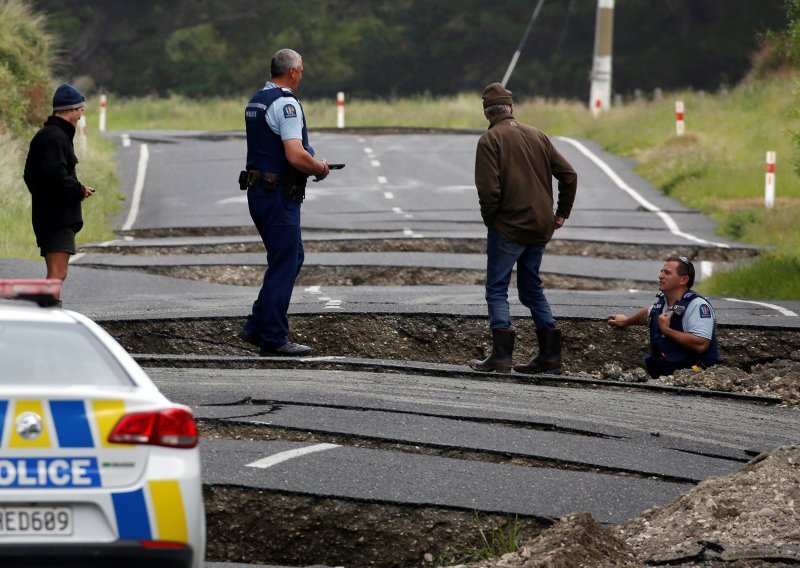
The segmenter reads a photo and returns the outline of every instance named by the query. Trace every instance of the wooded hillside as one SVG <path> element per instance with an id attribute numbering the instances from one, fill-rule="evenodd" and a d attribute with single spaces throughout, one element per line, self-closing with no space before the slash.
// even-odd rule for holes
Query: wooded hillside
<path id="1" fill-rule="evenodd" d="M 341 89 L 351 95 L 389 97 L 422 93 L 443 94 L 478 90 L 487 83 L 501 79 L 536 4 L 534 0 L 200 0 L 34 0 L 34 7 L 47 13 L 54 32 L 63 39 L 62 75 L 68 79 L 88 75 L 95 86 L 122 96 L 175 93 L 193 96 L 247 94 L 265 81 L 270 54 L 282 47 L 292 47 L 304 56 L 306 71 L 302 92 L 306 96 L 328 96 Z M 638 89 L 693 87 L 710 91 L 738 81 L 748 70 L 762 32 L 785 27 L 785 0 L 616 0 L 613 92 L 628 94 Z M 523 95 L 588 99 L 597 0 L 546 0 L 508 87 Z"/>

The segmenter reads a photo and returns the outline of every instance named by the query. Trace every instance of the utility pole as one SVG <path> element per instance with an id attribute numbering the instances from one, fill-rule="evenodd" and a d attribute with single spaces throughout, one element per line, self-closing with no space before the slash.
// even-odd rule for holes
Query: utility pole
<path id="1" fill-rule="evenodd" d="M 611 93 L 612 63 L 613 28 L 613 20 L 614 0 L 598 0 L 593 66 L 591 74 L 590 103 L 590 109 L 595 117 L 598 113 L 610 109 Z"/>

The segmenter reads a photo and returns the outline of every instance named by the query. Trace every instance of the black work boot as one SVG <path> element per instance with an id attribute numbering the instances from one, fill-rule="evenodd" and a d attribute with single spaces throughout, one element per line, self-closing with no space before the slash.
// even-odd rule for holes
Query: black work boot
<path id="1" fill-rule="evenodd" d="M 472 369 L 485 372 L 500 371 L 510 371 L 512 364 L 512 357 L 516 332 L 512 329 L 499 328 L 492 330 L 492 336 L 493 344 L 491 356 L 483 360 L 473 359 L 467 363 Z"/>
<path id="2" fill-rule="evenodd" d="M 526 364 L 518 364 L 513 367 L 514 371 L 522 373 L 531 374 L 547 373 L 552 374 L 560 374 L 562 365 L 561 347 L 562 345 L 562 333 L 560 329 L 556 328 L 545 328 L 536 330 L 537 339 L 539 347 L 539 354 Z"/>

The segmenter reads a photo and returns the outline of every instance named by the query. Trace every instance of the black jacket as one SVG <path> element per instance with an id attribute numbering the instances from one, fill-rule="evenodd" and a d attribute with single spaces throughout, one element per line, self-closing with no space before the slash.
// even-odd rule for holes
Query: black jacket
<path id="1" fill-rule="evenodd" d="M 75 127 L 67 121 L 57 116 L 50 116 L 31 141 L 24 172 L 24 180 L 32 196 L 32 223 L 37 242 L 41 247 L 44 240 L 55 231 L 70 227 L 77 232 L 83 227 L 81 204 L 85 190 L 84 186 L 78 181 L 75 170 L 78 160 L 74 152 L 73 141 Z"/>

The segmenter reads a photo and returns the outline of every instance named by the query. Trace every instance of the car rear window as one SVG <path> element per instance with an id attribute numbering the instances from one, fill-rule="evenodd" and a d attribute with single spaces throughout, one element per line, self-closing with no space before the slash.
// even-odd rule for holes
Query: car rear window
<path id="1" fill-rule="evenodd" d="M 83 326 L 67 323 L 16 321 L 0 322 L 0 385 L 10 386 L 15 385 L 96 385 L 105 386 L 132 385 L 131 379 L 105 346 Z"/>

